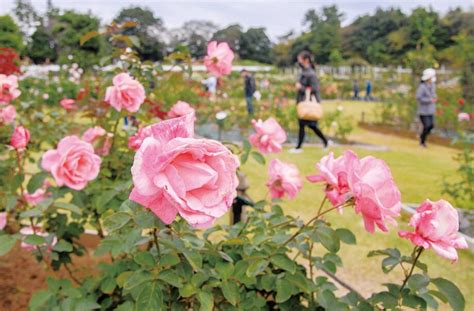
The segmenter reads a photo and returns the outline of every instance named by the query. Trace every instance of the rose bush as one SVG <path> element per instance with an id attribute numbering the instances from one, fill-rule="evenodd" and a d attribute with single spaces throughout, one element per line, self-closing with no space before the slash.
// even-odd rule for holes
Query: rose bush
<path id="1" fill-rule="evenodd" d="M 356 288 L 341 281 L 337 274 L 344 261 L 338 254 L 343 244 L 356 244 L 358 238 L 346 228 L 336 228 L 323 216 L 334 211 L 354 208 L 370 233 L 376 228 L 394 235 L 387 223 L 394 223 L 400 212 L 400 193 L 388 167 L 382 160 L 371 157 L 360 158 L 350 150 L 336 159 L 332 153 L 317 163 L 318 172 L 307 179 L 325 184 L 325 200 L 314 206 L 314 213 L 307 222 L 284 213 L 279 201 L 285 196 L 295 198 L 303 185 L 300 174 L 294 165 L 275 159 L 270 162 L 268 185 L 271 198 L 263 197 L 249 209 L 244 221 L 231 225 L 216 220 L 228 211 L 235 197 L 238 184 L 236 172 L 251 156 L 264 166 L 267 160 L 251 146 L 265 153 L 280 152 L 287 135 L 276 120 L 254 121 L 255 131 L 242 145 L 227 144 L 194 136 L 194 112 L 164 121 L 149 113 L 150 104 L 169 95 L 158 92 L 172 87 L 166 84 L 177 76 L 173 72 L 163 72 L 152 64 L 142 64 L 132 50 L 123 50 L 128 41 L 123 39 L 111 56 L 123 60 L 114 72 L 87 73 L 70 81 L 66 73 L 60 71 L 58 81 L 21 80 L 20 87 L 27 86 L 19 97 L 9 96 L 7 104 L 16 107 L 15 124 L 2 124 L 0 135 L 3 145 L 0 154 L 0 255 L 6 254 L 18 241 L 39 260 L 55 270 L 63 269 L 70 274 L 68 279 L 48 279 L 46 288 L 35 293 L 29 303 L 32 310 L 70 309 L 137 310 L 364 310 L 437 309 L 441 300 L 456 310 L 464 309 L 464 297 L 454 284 L 446 279 L 431 277 L 421 259 L 422 249 L 431 248 L 452 260 L 457 249 L 466 246 L 457 234 L 455 210 L 447 203 L 425 203 L 411 222 L 415 232 L 399 233 L 415 242 L 414 252 L 406 256 L 394 248 L 372 251 L 369 256 L 383 256 L 382 269 L 387 273 L 399 266 L 405 276 L 397 283 L 385 283 L 386 289 L 369 295 L 361 295 Z M 87 251 L 79 240 L 87 227 L 96 229 L 100 242 L 93 252 L 108 257 L 88 277 L 78 278 L 71 263 Z M 212 43 L 206 62 L 211 62 L 223 75 L 229 71 L 230 51 Z M 75 98 L 75 111 L 64 109 L 59 103 L 62 98 Z M 136 116 L 136 124 L 122 128 L 121 122 L 132 111 Z M 169 107 L 177 101 L 171 96 L 162 106 Z M 12 135 L 19 136 L 17 149 L 13 149 Z M 440 220 L 449 220 L 448 225 L 439 225 Z"/>

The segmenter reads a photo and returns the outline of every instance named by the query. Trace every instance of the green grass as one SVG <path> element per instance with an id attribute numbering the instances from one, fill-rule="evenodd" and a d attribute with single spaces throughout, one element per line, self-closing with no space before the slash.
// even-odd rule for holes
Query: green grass
<path id="1" fill-rule="evenodd" d="M 385 160 L 390 167 L 402 194 L 402 202 L 418 203 L 426 199 L 437 200 L 442 198 L 442 177 L 454 174 L 457 166 L 453 159 L 456 151 L 449 148 L 433 145 L 426 149 L 419 148 L 417 141 L 369 132 L 358 127 L 349 138 L 354 141 L 388 146 L 388 151 L 378 152 L 357 148 L 351 148 L 361 156 L 371 155 Z M 367 294 L 374 290 L 384 288 L 381 284 L 389 282 L 401 282 L 403 277 L 401 271 L 394 271 L 386 276 L 380 271 L 380 258 L 365 258 L 369 250 L 398 247 L 408 256 L 412 248 L 409 241 L 399 238 L 396 232 L 401 228 L 405 228 L 410 216 L 404 215 L 399 221 L 400 225 L 387 233 L 368 234 L 364 229 L 361 217 L 349 209 L 342 215 L 329 213 L 327 218 L 337 227 L 345 227 L 353 231 L 359 240 L 357 246 L 344 246 L 341 251 L 345 267 L 337 271 L 339 275 L 363 293 Z M 430 276 L 435 277 L 441 276 L 450 279 L 460 287 L 466 299 L 466 310 L 474 310 L 474 289 L 472 283 L 474 276 L 472 267 L 474 263 L 474 255 L 467 251 L 460 251 L 459 263 L 453 264 L 438 256 L 432 251 L 426 251 L 422 257 L 422 261 L 428 264 Z M 322 199 L 322 186 L 305 181 L 304 187 L 296 199 L 282 204 L 286 212 L 304 219 L 313 217 Z M 296 164 L 304 176 L 314 173 L 316 162 L 325 154 L 321 148 L 306 146 L 302 154 L 289 154 L 286 150 L 276 156 L 282 160 Z M 243 169 L 248 176 L 251 187 L 249 191 L 250 196 L 256 200 L 260 199 L 266 191 L 265 182 L 267 177 L 266 168 L 251 160 Z M 325 109 L 334 109 L 341 103 L 346 111 L 358 118 L 363 110 L 369 117 L 375 104 L 360 102 L 332 102 L 325 105 Z M 332 149 L 338 156 L 347 148 L 337 147 Z"/>

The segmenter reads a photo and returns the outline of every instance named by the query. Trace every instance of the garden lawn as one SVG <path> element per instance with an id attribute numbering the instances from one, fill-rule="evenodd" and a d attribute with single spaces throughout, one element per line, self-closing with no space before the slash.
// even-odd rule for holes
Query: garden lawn
<path id="1" fill-rule="evenodd" d="M 436 200 L 447 197 L 441 194 L 443 178 L 454 175 L 458 164 L 453 160 L 456 150 L 431 144 L 428 149 L 419 148 L 417 141 L 380 134 L 357 128 L 349 138 L 353 141 L 382 145 L 390 148 L 386 151 L 371 151 L 359 148 L 351 148 L 361 156 L 372 155 L 387 162 L 400 189 L 403 203 L 418 203 L 427 198 Z M 395 282 L 401 284 L 404 276 L 398 267 L 386 276 L 381 270 L 381 257 L 366 258 L 369 250 L 397 247 L 406 255 L 410 255 L 412 248 L 410 241 L 399 238 L 397 233 L 398 229 L 407 229 L 409 216 L 405 214 L 399 219 L 399 228 L 392 227 L 390 233 L 382 233 L 378 231 L 373 235 L 365 231 L 361 217 L 348 208 L 343 214 L 329 213 L 327 218 L 335 228 L 342 227 L 351 229 L 357 237 L 357 246 L 343 245 L 340 252 L 345 266 L 338 270 L 338 275 L 365 295 L 384 288 L 382 283 Z M 444 277 L 456 283 L 462 291 L 466 300 L 466 310 L 474 310 L 474 290 L 473 285 L 474 273 L 472 268 L 474 264 L 474 255 L 467 250 L 459 251 L 460 258 L 456 265 L 436 255 L 431 249 L 422 255 L 421 260 L 428 264 L 430 277 Z M 314 216 L 323 197 L 322 185 L 312 184 L 305 180 L 304 187 L 296 199 L 282 204 L 286 212 L 306 220 Z M 315 164 L 325 153 L 321 147 L 305 146 L 303 154 L 290 154 L 287 147 L 277 158 L 296 164 L 304 176 L 316 173 Z M 248 177 L 250 185 L 249 194 L 254 200 L 260 200 L 267 191 L 265 187 L 268 169 L 251 160 L 242 168 Z M 358 122 L 362 111 L 366 111 L 366 117 L 370 115 L 375 103 L 355 102 L 332 102 L 326 104 L 325 109 L 333 109 L 342 104 L 347 112 L 351 112 Z M 342 153 L 347 147 L 340 146 L 331 148 L 337 156 Z M 449 310 L 448 305 L 441 308 Z M 274 157 L 270 156 L 267 161 Z"/>

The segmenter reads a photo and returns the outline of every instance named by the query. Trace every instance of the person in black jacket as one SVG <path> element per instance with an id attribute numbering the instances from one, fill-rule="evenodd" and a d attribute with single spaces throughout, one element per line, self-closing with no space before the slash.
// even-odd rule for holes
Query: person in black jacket
<path id="1" fill-rule="evenodd" d="M 253 115 L 254 111 L 253 104 L 253 96 L 256 90 L 256 85 L 255 80 L 253 76 L 250 72 L 245 69 L 244 68 L 241 72 L 241 76 L 244 77 L 244 93 L 246 101 L 247 109 L 247 111 L 249 115 Z"/>
<path id="2" fill-rule="evenodd" d="M 297 59 L 301 68 L 301 72 L 298 78 L 298 82 L 296 83 L 297 93 L 297 103 L 304 101 L 306 96 L 305 91 L 309 87 L 311 90 L 311 95 L 314 95 L 318 102 L 321 103 L 319 84 L 318 79 L 316 75 L 314 63 L 313 64 L 311 52 L 303 51 L 299 53 Z M 327 149 L 329 142 L 319 128 L 317 121 L 313 121 L 298 119 L 299 125 L 298 143 L 296 148 L 290 150 L 291 153 L 298 153 L 303 152 L 301 148 L 305 137 L 305 128 L 306 126 L 313 130 L 314 132 L 323 142 L 324 147 Z"/>

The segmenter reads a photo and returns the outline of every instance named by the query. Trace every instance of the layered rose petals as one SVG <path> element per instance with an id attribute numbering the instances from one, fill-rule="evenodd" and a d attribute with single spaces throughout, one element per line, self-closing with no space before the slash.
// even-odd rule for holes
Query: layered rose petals
<path id="1" fill-rule="evenodd" d="M 132 171 L 134 186 L 130 199 L 150 209 L 164 222 L 168 224 L 172 222 L 178 214 L 194 227 L 199 228 L 210 226 L 218 218 L 225 214 L 230 207 L 235 196 L 238 183 L 236 172 L 239 163 L 237 159 L 227 148 L 217 141 L 193 138 L 193 113 L 182 117 L 168 120 L 152 126 L 152 136 L 145 139 L 135 156 Z"/>
<path id="2" fill-rule="evenodd" d="M 3 105 L 8 104 L 14 99 L 20 96 L 21 92 L 18 88 L 18 80 L 17 76 L 13 75 L 8 75 L 0 74 L 0 106 Z"/>
<path id="3" fill-rule="evenodd" d="M 272 153 L 279 153 L 282 149 L 282 144 L 286 141 L 287 137 L 286 133 L 284 130 L 274 118 L 270 118 L 265 121 L 259 120 L 252 120 L 253 128 L 254 126 L 255 133 L 249 136 L 249 140 L 251 144 L 255 147 L 259 149 L 259 151 L 265 154 Z"/>
<path id="4" fill-rule="evenodd" d="M 170 118 L 174 118 L 183 116 L 187 114 L 191 113 L 195 114 L 195 109 L 194 109 L 187 103 L 183 101 L 178 101 L 175 105 L 174 104 L 168 113 L 168 117 Z"/>
<path id="5" fill-rule="evenodd" d="M 11 138 L 11 146 L 16 149 L 21 151 L 21 150 L 25 149 L 30 140 L 30 133 L 28 129 L 27 129 L 23 126 L 19 126 L 15 128 Z"/>
<path id="6" fill-rule="evenodd" d="M 232 70 L 232 62 L 234 58 L 234 54 L 227 43 L 223 42 L 219 43 L 215 41 L 211 41 L 208 45 L 207 50 L 207 54 L 204 59 L 204 63 L 207 69 L 210 73 L 216 77 L 219 77 L 230 74 Z"/>
<path id="7" fill-rule="evenodd" d="M 0 108 L 0 124 L 12 124 L 16 117 L 16 110 L 14 106 L 12 105 L 7 105 L 6 107 L 2 108 Z"/>
<path id="8" fill-rule="evenodd" d="M 286 194 L 290 199 L 294 199 L 303 186 L 303 182 L 298 169 L 294 164 L 285 163 L 277 159 L 273 159 L 270 163 L 269 168 L 269 178 L 267 184 L 268 189 L 269 187 L 271 198 L 282 198 Z"/>
<path id="9" fill-rule="evenodd" d="M 107 102 L 118 111 L 124 109 L 130 112 L 137 112 L 145 100 L 145 91 L 143 85 L 127 73 L 120 73 L 113 78 L 113 86 L 108 87 L 106 91 L 105 100 Z"/>
<path id="10" fill-rule="evenodd" d="M 442 200 L 434 202 L 427 200 L 417 208 L 416 212 L 410 220 L 410 224 L 415 230 L 414 232 L 400 231 L 399 235 L 404 238 L 410 239 L 414 245 L 422 247 L 426 249 L 432 249 L 440 256 L 452 261 L 458 261 L 458 255 L 456 249 L 462 249 L 468 247 L 467 243 L 464 238 L 458 234 L 459 224 L 458 213 L 449 202 Z"/>

